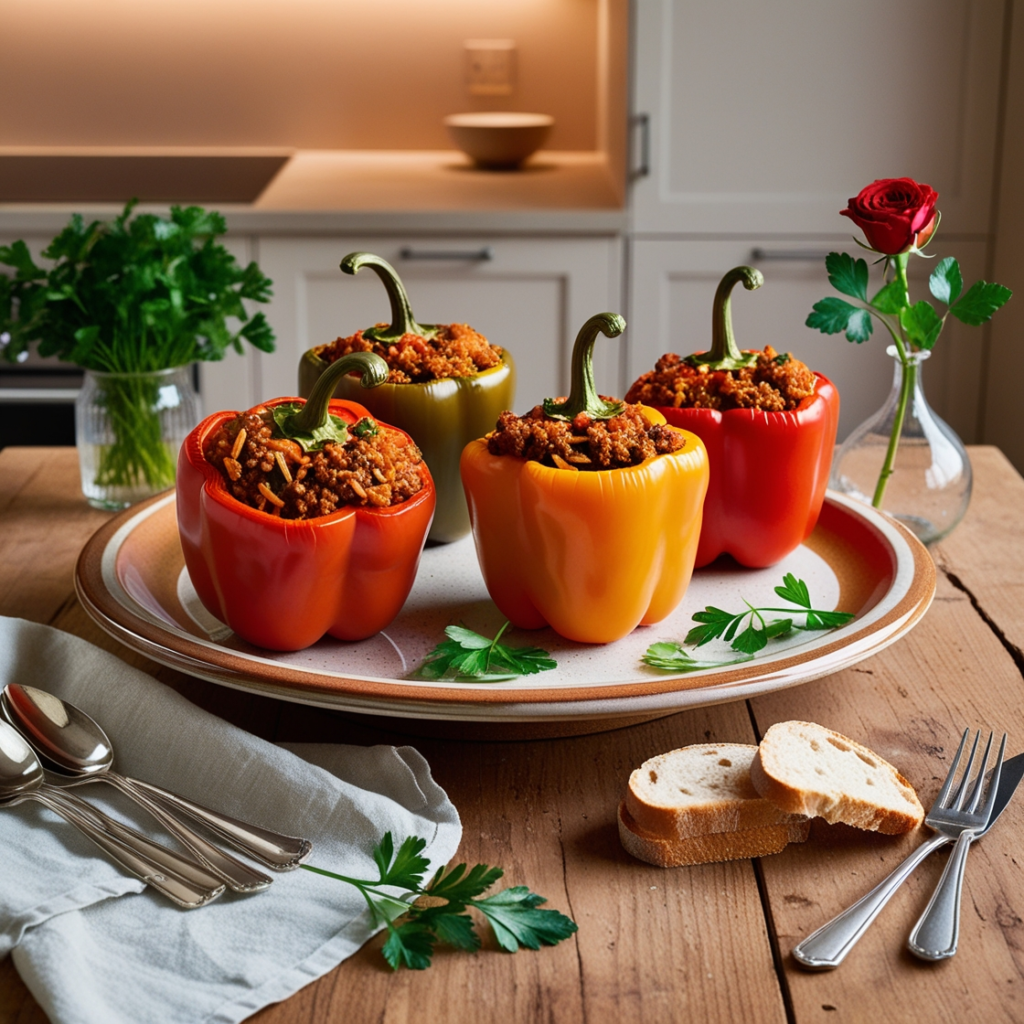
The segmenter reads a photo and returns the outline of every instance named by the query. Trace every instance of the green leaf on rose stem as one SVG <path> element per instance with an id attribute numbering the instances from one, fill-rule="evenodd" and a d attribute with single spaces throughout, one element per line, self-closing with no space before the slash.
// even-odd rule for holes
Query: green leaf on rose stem
<path id="1" fill-rule="evenodd" d="M 895 280 L 885 285 L 871 300 L 871 305 L 882 314 L 897 315 L 904 305 L 905 295 L 902 285 L 899 281 Z"/>
<path id="2" fill-rule="evenodd" d="M 844 294 L 866 301 L 867 297 L 868 271 L 866 261 L 862 259 L 856 259 L 845 253 L 830 252 L 825 260 L 829 281 L 836 289 Z"/>
<path id="3" fill-rule="evenodd" d="M 848 340 L 859 343 L 867 340 L 873 331 L 870 316 L 866 311 L 835 297 L 828 297 L 815 304 L 812 312 L 805 322 L 807 326 L 827 334 L 835 334 L 845 331 Z"/>
<path id="4" fill-rule="evenodd" d="M 869 339 L 873 331 L 873 327 L 870 314 L 865 310 L 857 309 L 850 316 L 846 332 L 847 341 L 858 343 L 863 343 Z"/>
<path id="5" fill-rule="evenodd" d="M 929 287 L 932 295 L 938 300 L 950 306 L 956 302 L 962 292 L 963 280 L 958 263 L 954 257 L 946 257 L 939 262 L 930 276 L 929 281 Z"/>
<path id="6" fill-rule="evenodd" d="M 942 329 L 943 322 L 929 302 L 922 300 L 912 306 L 906 307 L 900 311 L 900 323 L 908 337 L 915 345 L 924 350 L 932 349 Z"/>
<path id="7" fill-rule="evenodd" d="M 812 313 L 808 315 L 804 325 L 827 334 L 836 334 L 845 331 L 852 313 L 856 312 L 858 308 L 841 299 L 834 297 L 828 297 L 814 304 Z"/>
<path id="8" fill-rule="evenodd" d="M 999 284 L 977 281 L 967 292 L 949 311 L 963 323 L 973 326 L 978 326 L 988 321 L 997 310 L 1008 301 L 1012 294 L 1011 290 Z"/>
<path id="9" fill-rule="evenodd" d="M 539 949 L 541 944 L 554 945 L 576 932 L 578 927 L 571 919 L 557 911 L 537 909 L 547 899 L 532 892 L 525 886 L 515 886 L 480 900 L 474 900 L 471 905 L 485 915 L 491 925 L 499 945 L 508 952 L 515 952 L 522 946 L 534 950 Z"/>

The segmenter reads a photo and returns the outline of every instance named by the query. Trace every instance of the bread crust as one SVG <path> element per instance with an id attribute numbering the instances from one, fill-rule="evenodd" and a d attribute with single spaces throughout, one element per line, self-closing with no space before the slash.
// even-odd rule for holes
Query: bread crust
<path id="1" fill-rule="evenodd" d="M 630 817 L 642 830 L 667 839 L 682 839 L 782 824 L 804 816 L 782 811 L 759 795 L 750 783 L 749 766 L 757 751 L 755 745 L 723 743 L 690 745 L 650 758 L 631 774 L 625 800 Z M 679 781 L 685 781 L 691 792 L 680 790 Z"/>
<path id="2" fill-rule="evenodd" d="M 912 786 L 898 770 L 873 751 L 841 734 L 813 723 L 792 721 L 774 724 L 766 733 L 750 765 L 750 777 L 756 791 L 773 805 L 786 812 L 821 817 L 830 823 L 841 822 L 861 829 L 889 834 L 902 834 L 920 825 L 924 817 L 924 810 Z M 793 754 L 794 745 L 806 744 L 805 762 L 819 761 L 812 771 L 820 774 L 820 783 Z M 870 787 L 853 784 L 861 781 L 861 776 L 872 779 Z M 844 770 L 846 781 L 837 778 Z"/>
<path id="3" fill-rule="evenodd" d="M 807 819 L 727 832 L 712 833 L 686 838 L 671 838 L 652 833 L 640 827 L 630 814 L 623 800 L 618 809 L 618 827 L 621 845 L 631 856 L 659 867 L 676 867 L 766 856 L 781 852 L 789 843 L 806 841 L 811 824 Z"/>

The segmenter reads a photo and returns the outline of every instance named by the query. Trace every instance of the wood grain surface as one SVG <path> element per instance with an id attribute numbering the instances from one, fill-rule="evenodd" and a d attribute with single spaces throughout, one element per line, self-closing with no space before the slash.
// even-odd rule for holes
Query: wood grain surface
<path id="1" fill-rule="evenodd" d="M 940 572 L 937 598 L 921 623 L 906 637 L 874 657 L 831 677 L 755 700 L 694 710 L 613 732 L 565 739 L 488 743 L 415 738 L 336 713 L 233 691 L 178 674 L 124 649 L 94 625 L 73 597 L 73 563 L 84 542 L 108 517 L 82 500 L 74 450 L 7 448 L 0 455 L 0 613 L 52 624 L 115 652 L 209 710 L 268 739 L 417 745 L 461 813 L 465 834 L 456 859 L 501 864 L 508 884 L 528 884 L 579 923 L 578 935 L 556 947 L 510 956 L 487 944 L 476 956 L 442 949 L 428 972 L 390 972 L 379 955 L 379 937 L 325 977 L 250 1019 L 265 1024 L 427 1020 L 452 1021 L 730 1022 L 943 1021 L 1024 1022 L 1024 903 L 1021 855 L 1024 803 L 1011 805 L 997 829 L 973 850 L 965 888 L 960 952 L 945 964 L 926 965 L 904 952 L 904 942 L 942 869 L 945 853 L 929 859 L 895 897 L 839 970 L 816 974 L 798 969 L 789 952 L 797 942 L 880 880 L 920 839 L 920 834 L 891 838 L 815 821 L 809 841 L 762 860 L 663 870 L 630 859 L 618 843 L 614 813 L 630 771 L 651 755 L 697 741 L 755 742 L 772 723 L 793 718 L 820 722 L 874 748 L 904 771 L 927 806 L 934 796 L 964 726 L 1006 729 L 1013 754 L 1024 746 L 1024 482 L 996 448 L 971 448 L 976 490 L 965 522 L 932 552 Z M 43 1024 L 47 1019 L 7 959 L 0 961 L 0 1024 Z"/>

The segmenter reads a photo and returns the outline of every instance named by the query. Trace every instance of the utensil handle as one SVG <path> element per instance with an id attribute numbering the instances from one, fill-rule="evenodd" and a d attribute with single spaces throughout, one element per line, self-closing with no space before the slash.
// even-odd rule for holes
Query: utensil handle
<path id="1" fill-rule="evenodd" d="M 312 845 L 309 840 L 285 835 L 229 816 L 197 804 L 154 785 L 135 779 L 130 779 L 132 786 L 161 801 L 171 809 L 186 814 L 208 827 L 221 838 L 270 867 L 279 870 L 290 870 L 298 867 L 311 851 Z"/>
<path id="2" fill-rule="evenodd" d="M 149 813 L 207 868 L 233 891 L 246 893 L 260 891 L 272 884 L 272 878 L 218 848 L 180 821 L 159 802 L 140 789 L 131 781 L 112 771 L 107 771 L 99 777 L 112 784 Z"/>
<path id="3" fill-rule="evenodd" d="M 975 836 L 973 832 L 964 830 L 959 836 L 938 884 L 923 914 L 912 931 L 907 944 L 909 950 L 921 959 L 936 961 L 950 958 L 957 952 L 962 888 L 968 850 Z"/>
<path id="4" fill-rule="evenodd" d="M 198 886 L 173 872 L 165 865 L 157 862 L 139 849 L 97 825 L 92 817 L 75 806 L 75 801 L 36 792 L 25 795 L 45 805 L 78 829 L 120 866 L 166 896 L 181 907 L 191 909 L 203 906 L 219 896 L 224 890 L 223 884 L 212 889 Z"/>
<path id="5" fill-rule="evenodd" d="M 892 872 L 867 894 L 798 944 L 792 951 L 794 958 L 805 967 L 816 970 L 829 970 L 838 966 L 871 924 L 898 888 L 924 858 L 940 846 L 950 841 L 948 837 L 937 833 L 915 850 Z"/>

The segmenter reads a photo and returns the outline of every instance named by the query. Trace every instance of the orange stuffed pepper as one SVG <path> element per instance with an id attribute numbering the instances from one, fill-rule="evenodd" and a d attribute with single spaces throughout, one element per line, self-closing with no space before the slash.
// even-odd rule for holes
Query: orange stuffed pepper
<path id="1" fill-rule="evenodd" d="M 571 393 L 566 401 L 547 400 L 524 417 L 503 413 L 494 432 L 464 448 L 460 466 L 477 550 L 487 590 L 503 614 L 516 626 L 530 629 L 549 625 L 568 640 L 601 644 L 620 639 L 639 625 L 660 622 L 680 604 L 691 578 L 701 524 L 702 504 L 708 484 L 708 458 L 702 442 L 693 434 L 667 425 L 663 416 L 648 408 L 598 397 L 593 381 L 592 352 L 598 332 L 614 338 L 626 327 L 621 317 L 606 313 L 590 318 L 578 334 L 573 352 Z"/>

